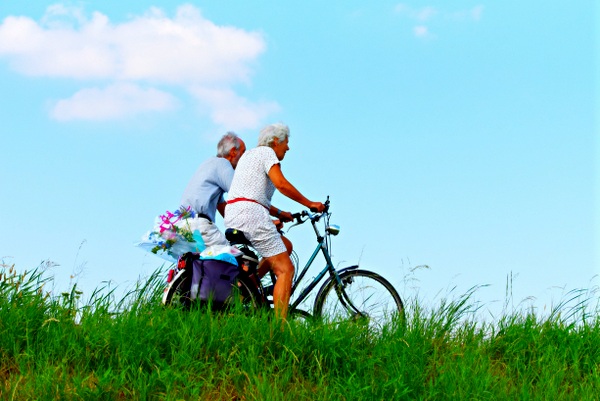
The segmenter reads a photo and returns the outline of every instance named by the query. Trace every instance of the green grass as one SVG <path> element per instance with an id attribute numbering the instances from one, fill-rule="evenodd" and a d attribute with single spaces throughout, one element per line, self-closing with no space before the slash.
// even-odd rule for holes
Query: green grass
<path id="1" fill-rule="evenodd" d="M 600 393 L 600 321 L 596 308 L 589 311 L 594 295 L 587 292 L 573 292 L 545 318 L 530 312 L 506 314 L 492 323 L 482 323 L 476 319 L 477 308 L 471 300 L 476 288 L 453 300 L 443 300 L 435 310 L 422 309 L 416 301 L 410 306 L 406 324 L 392 324 L 379 333 L 370 332 L 364 325 L 348 322 L 328 323 L 293 320 L 283 325 L 268 315 L 247 315 L 238 312 L 216 314 L 201 310 L 184 311 L 161 307 L 159 300 L 163 278 L 155 275 L 118 302 L 111 291 L 96 290 L 84 303 L 75 285 L 68 293 L 53 297 L 43 290 L 48 280 L 38 271 L 18 274 L 13 267 L 0 266 L 0 400 L 390 400 L 597 400 Z"/>

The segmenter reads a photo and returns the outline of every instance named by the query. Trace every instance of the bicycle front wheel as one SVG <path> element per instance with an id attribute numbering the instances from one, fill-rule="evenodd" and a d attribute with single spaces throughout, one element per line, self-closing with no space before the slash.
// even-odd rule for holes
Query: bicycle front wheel
<path id="1" fill-rule="evenodd" d="M 401 298 L 391 283 L 377 273 L 365 270 L 346 270 L 339 275 L 341 285 L 334 279 L 328 280 L 319 291 L 315 300 L 314 313 L 315 317 L 322 317 L 330 321 L 351 320 L 364 321 L 371 327 L 380 329 L 384 326 L 393 322 L 398 319 L 404 320 L 404 306 Z"/>

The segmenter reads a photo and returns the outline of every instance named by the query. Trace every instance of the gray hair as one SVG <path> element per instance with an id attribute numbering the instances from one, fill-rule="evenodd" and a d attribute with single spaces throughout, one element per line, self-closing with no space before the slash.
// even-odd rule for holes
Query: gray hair
<path id="1" fill-rule="evenodd" d="M 221 139 L 218 143 L 217 148 L 217 157 L 226 157 L 233 148 L 239 150 L 241 146 L 241 141 L 239 137 L 233 132 L 227 132 Z"/>
<path id="2" fill-rule="evenodd" d="M 279 142 L 281 142 L 289 138 L 290 135 L 288 126 L 282 123 L 274 123 L 263 128 L 260 132 L 258 140 L 258 146 L 271 146 L 273 142 L 274 138 L 278 138 Z"/>

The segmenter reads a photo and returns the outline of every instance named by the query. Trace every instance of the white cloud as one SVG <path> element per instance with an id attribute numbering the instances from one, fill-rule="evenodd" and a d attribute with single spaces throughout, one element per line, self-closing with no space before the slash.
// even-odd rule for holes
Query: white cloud
<path id="1" fill-rule="evenodd" d="M 426 21 L 430 19 L 436 15 L 437 14 L 437 10 L 435 8 L 431 7 L 428 6 L 419 10 L 417 10 L 415 17 L 417 20 L 422 21 Z"/>
<path id="2" fill-rule="evenodd" d="M 413 28 L 414 35 L 421 38 L 428 37 L 430 34 L 427 26 L 419 25 Z"/>
<path id="3" fill-rule="evenodd" d="M 54 4 L 47 7 L 45 14 L 42 18 L 42 25 L 53 28 L 69 27 L 73 27 L 74 23 L 85 24 L 86 22 L 85 12 L 82 8 L 73 6 L 69 7 L 62 4 Z"/>
<path id="4" fill-rule="evenodd" d="M 417 23 L 413 28 L 414 35 L 419 38 L 432 38 L 436 36 L 431 33 L 429 25 L 437 21 L 438 17 L 442 17 L 447 20 L 451 20 L 456 22 L 471 21 L 478 21 L 482 19 L 484 7 L 482 5 L 478 5 L 470 9 L 454 11 L 444 11 L 432 6 L 428 6 L 419 8 L 414 8 L 404 3 L 399 3 L 394 7 L 393 11 L 397 14 L 414 21 Z"/>
<path id="5" fill-rule="evenodd" d="M 265 101 L 255 103 L 251 102 L 228 89 L 218 89 L 212 88 L 198 87 L 192 90 L 193 95 L 205 106 L 213 121 L 219 124 L 225 129 L 231 129 L 235 130 L 250 127 L 256 127 L 267 116 L 280 110 L 278 103 Z"/>
<path id="6" fill-rule="evenodd" d="M 62 27 L 45 29 L 29 18 L 21 17 L 7 17 L 0 26 L 0 55 L 8 59 L 13 69 L 25 75 L 38 76 L 61 77 L 80 79 L 91 78 L 110 78 L 115 75 L 116 55 L 104 39 L 96 38 L 85 33 Z M 92 23 L 99 23 L 96 19 Z M 85 28 L 89 29 L 90 25 Z"/>
<path id="7" fill-rule="evenodd" d="M 471 16 L 474 20 L 479 21 L 481 18 L 483 14 L 484 7 L 481 5 L 479 5 L 475 7 L 470 11 Z"/>
<path id="8" fill-rule="evenodd" d="M 177 100 L 170 94 L 153 88 L 143 89 L 136 85 L 128 83 L 118 83 L 102 89 L 94 88 L 82 89 L 69 98 L 57 101 L 51 111 L 51 116 L 58 121 L 85 120 L 98 120 L 117 119 L 145 112 L 159 112 L 172 109 L 176 106 Z"/>
<path id="9" fill-rule="evenodd" d="M 249 66 L 265 49 L 264 41 L 259 34 L 245 31 L 232 27 L 221 27 L 204 18 L 198 9 L 188 5 L 179 7 L 174 18 L 169 18 L 155 8 L 145 15 L 114 26 L 105 15 L 95 12 L 90 20 L 84 19 L 79 10 L 72 10 L 74 27 L 56 17 L 65 17 L 68 9 L 52 6 L 44 18 L 45 26 L 25 17 L 7 17 L 0 27 L 0 54 L 8 57 L 17 71 L 30 75 L 82 78 L 146 79 L 167 82 L 212 82 L 216 80 L 226 82 L 247 80 L 249 72 Z"/>
<path id="10" fill-rule="evenodd" d="M 431 6 L 427 6 L 422 8 L 414 8 L 405 4 L 401 3 L 395 6 L 394 11 L 399 14 L 404 15 L 412 19 L 424 22 L 434 17 L 438 12 L 436 8 Z"/>
<path id="11" fill-rule="evenodd" d="M 480 21 L 483 15 L 484 7 L 483 5 L 479 5 L 470 9 L 462 10 L 455 11 L 447 14 L 447 17 L 453 20 L 458 21 Z"/>
<path id="12" fill-rule="evenodd" d="M 71 113 L 65 111 L 68 107 L 77 105 L 73 100 L 84 95 L 88 101 L 95 95 L 97 99 L 108 99 L 107 94 L 113 91 L 111 84 L 117 82 L 125 82 L 148 85 L 160 84 L 190 90 L 199 86 L 231 88 L 236 84 L 249 83 L 253 65 L 266 48 L 265 41 L 261 34 L 229 26 L 219 26 L 203 17 L 199 9 L 191 5 L 180 6 L 173 17 L 166 16 L 159 8 L 152 8 L 145 14 L 121 23 L 112 23 L 106 15 L 95 11 L 88 19 L 82 9 L 65 7 L 61 4 L 50 6 L 40 23 L 26 17 L 9 16 L 0 23 L 0 58 L 6 59 L 14 70 L 24 75 L 75 79 L 83 83 L 103 81 L 108 85 L 108 89 L 101 91 L 97 89 L 83 89 L 72 97 L 60 102 L 55 106 L 62 111 L 54 116 L 76 115 L 80 118 L 109 118 L 119 115 L 108 111 L 110 106 L 97 108 L 97 116 L 91 111 L 85 113 L 77 108 Z M 247 108 L 258 107 L 256 114 L 265 113 L 260 105 L 247 101 Z M 138 100 L 135 96 L 120 98 L 122 102 Z M 123 108 L 132 112 L 139 111 L 133 106 Z M 214 104 L 214 109 L 223 108 L 222 104 Z"/>

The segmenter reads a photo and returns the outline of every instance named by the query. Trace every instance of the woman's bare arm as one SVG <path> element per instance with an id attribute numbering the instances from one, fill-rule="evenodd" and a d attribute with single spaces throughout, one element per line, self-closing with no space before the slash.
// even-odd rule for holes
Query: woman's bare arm
<path id="1" fill-rule="evenodd" d="M 312 210 L 322 211 L 324 209 L 324 205 L 320 202 L 313 202 L 308 199 L 287 180 L 282 173 L 280 164 L 275 164 L 270 169 L 268 175 L 277 190 L 289 198 Z"/>

